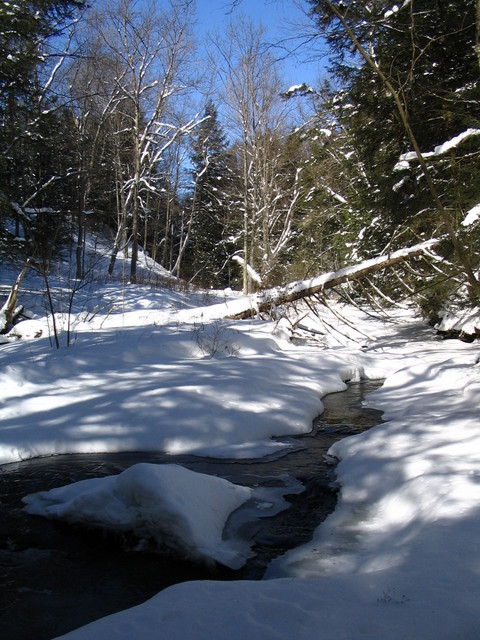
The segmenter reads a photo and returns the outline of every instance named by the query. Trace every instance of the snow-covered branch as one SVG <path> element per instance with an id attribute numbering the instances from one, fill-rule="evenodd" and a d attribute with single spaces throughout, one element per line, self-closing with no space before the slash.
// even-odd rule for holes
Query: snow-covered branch
<path id="1" fill-rule="evenodd" d="M 480 202 L 468 211 L 466 216 L 462 222 L 462 226 L 468 227 L 480 220 Z"/>
<path id="2" fill-rule="evenodd" d="M 422 152 L 423 159 L 442 156 L 452 150 L 459 147 L 462 143 L 471 138 L 480 135 L 480 129 L 473 128 L 469 128 L 456 136 L 435 147 L 433 151 L 426 152 Z M 394 166 L 394 171 L 398 171 L 407 169 L 410 167 L 409 162 L 419 159 L 416 151 L 410 151 L 400 156 L 398 163 Z"/>
<path id="3" fill-rule="evenodd" d="M 262 280 L 260 275 L 258 273 L 250 264 L 246 263 L 244 259 L 240 254 L 234 254 L 231 259 L 239 264 L 243 266 L 246 264 L 246 269 L 248 274 L 251 279 L 261 285 Z M 251 315 L 248 312 L 247 315 Z"/>

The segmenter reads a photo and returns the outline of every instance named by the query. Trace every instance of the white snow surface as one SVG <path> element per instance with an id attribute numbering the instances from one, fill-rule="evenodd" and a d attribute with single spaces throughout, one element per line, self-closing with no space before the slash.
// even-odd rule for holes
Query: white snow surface
<path id="1" fill-rule="evenodd" d="M 66 520 L 70 522 L 86 524 L 122 532 L 132 532 L 141 540 L 152 540 L 160 548 L 165 548 L 196 560 L 215 560 L 232 568 L 242 566 L 245 558 L 233 544 L 221 537 L 228 518 L 232 512 L 252 497 L 251 488 L 235 485 L 222 478 L 194 472 L 175 464 L 161 465 L 140 463 L 130 467 L 118 475 L 86 480 L 24 497 L 27 513 Z"/>
<path id="2" fill-rule="evenodd" d="M 480 129 L 473 128 L 469 128 L 441 144 L 435 147 L 433 151 L 423 152 L 422 153 L 423 158 L 439 157 L 450 151 L 452 149 L 459 147 L 464 141 L 476 136 L 480 135 Z M 399 171 L 407 169 L 410 167 L 409 162 L 418 160 L 416 151 L 410 151 L 401 155 L 398 162 L 394 167 L 394 171 Z"/>
<path id="3" fill-rule="evenodd" d="M 467 227 L 472 225 L 480 220 L 480 203 L 470 209 L 464 219 L 461 223 L 463 226 Z"/>
<path id="4" fill-rule="evenodd" d="M 475 307 L 470 309 L 451 311 L 446 311 L 442 312 L 442 316 L 438 326 L 438 331 L 449 332 L 462 332 L 469 335 L 475 335 L 476 332 L 480 334 L 480 307 Z"/>
<path id="5" fill-rule="evenodd" d="M 67 349 L 63 332 L 59 351 L 50 346 L 46 321 L 38 311 L 31 321 L 44 336 L 9 342 L 0 347 L 0 461 L 4 464 L 33 456 L 63 453 L 161 449 L 217 456 L 253 457 L 288 450 L 289 443 L 271 437 L 308 432 L 312 418 L 322 410 L 321 396 L 345 388 L 345 379 L 386 378 L 384 386 L 369 396 L 367 403 L 385 412 L 386 423 L 336 443 L 330 453 L 338 462 L 339 502 L 334 512 L 317 530 L 312 541 L 273 562 L 264 581 L 202 581 L 176 584 L 139 606 L 102 619 L 61 637 L 73 640 L 116 640 L 142 637 L 175 640 L 280 640 L 362 639 L 478 640 L 480 631 L 480 346 L 452 340 L 443 341 L 411 311 L 397 308 L 388 315 L 376 316 L 336 305 L 348 323 L 324 308 L 323 321 L 311 316 L 302 317 L 301 326 L 313 332 L 301 346 L 288 341 L 292 317 L 276 321 L 221 319 L 225 311 L 243 307 L 246 301 L 230 292 L 210 294 L 207 307 L 202 295 L 108 283 L 90 290 L 88 306 L 82 290 L 75 301 L 78 314 L 71 318 L 72 344 Z M 204 522 L 217 516 L 196 513 L 193 501 L 181 504 L 178 490 L 186 485 L 183 470 L 173 479 L 166 470 L 160 486 L 170 483 L 168 509 L 188 520 L 193 529 L 205 533 Z M 207 544 L 210 555 L 227 513 L 244 494 L 210 485 L 210 479 L 203 484 L 203 493 L 223 508 Z M 128 490 L 141 480 L 154 500 L 153 511 L 160 503 L 149 468 L 132 469 Z M 76 486 L 68 488 L 60 504 L 43 497 L 43 509 L 66 510 L 84 495 Z M 129 501 L 112 502 L 113 488 L 102 497 L 114 519 L 128 511 Z M 90 306 L 94 292 L 98 297 L 96 307 Z"/>

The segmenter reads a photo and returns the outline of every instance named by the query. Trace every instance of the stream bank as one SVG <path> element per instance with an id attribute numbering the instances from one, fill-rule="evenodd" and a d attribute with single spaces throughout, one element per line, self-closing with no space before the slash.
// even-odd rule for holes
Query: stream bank
<path id="1" fill-rule="evenodd" d="M 36 459 L 0 467 L 0 626 L 3 640 L 48 640 L 110 613 L 136 605 L 170 585 L 187 580 L 215 579 L 219 580 L 260 579 L 272 558 L 310 539 L 314 530 L 335 507 L 334 468 L 324 459 L 328 448 L 339 439 L 367 429 L 382 421 L 380 412 L 361 408 L 361 401 L 365 395 L 379 386 L 378 381 L 362 381 L 350 384 L 348 390 L 324 397 L 325 412 L 314 422 L 311 433 L 294 439 L 298 449 L 284 456 L 244 461 L 223 460 L 147 453 L 76 455 Z M 220 566 L 206 567 L 165 555 L 134 552 L 135 541 L 117 538 L 100 532 L 28 515 L 23 510 L 21 500 L 25 495 L 84 479 L 118 473 L 137 462 L 178 463 L 198 472 L 217 475 L 238 484 L 274 486 L 279 477 L 292 476 L 306 487 L 302 493 L 286 497 L 291 507 L 273 517 L 254 520 L 245 525 L 244 535 L 253 540 L 255 556 L 238 572 Z"/>

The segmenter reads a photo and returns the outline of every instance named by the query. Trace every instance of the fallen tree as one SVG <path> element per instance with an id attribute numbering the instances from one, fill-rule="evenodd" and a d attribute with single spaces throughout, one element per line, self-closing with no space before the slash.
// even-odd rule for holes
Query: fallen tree
<path id="1" fill-rule="evenodd" d="M 223 303 L 198 308 L 198 319 L 218 319 L 222 318 L 237 319 L 249 318 L 261 312 L 271 312 L 275 307 L 302 299 L 317 296 L 342 284 L 351 281 L 367 280 L 370 275 L 422 255 L 434 259 L 441 260 L 437 257 L 432 255 L 431 249 L 441 241 L 435 238 L 429 241 L 363 261 L 356 265 L 345 267 L 339 270 L 320 275 L 314 278 L 292 282 L 286 285 L 260 291 L 254 294 Z M 6 333 L 13 322 L 19 308 L 16 306 L 18 290 L 28 265 L 26 265 L 14 284 L 6 302 L 0 310 L 0 333 Z M 193 310 L 189 309 L 184 311 L 187 319 L 191 318 Z M 182 316 L 182 311 L 178 311 L 178 315 Z"/>
<path id="2" fill-rule="evenodd" d="M 248 318 L 260 312 L 268 312 L 274 307 L 309 297 L 348 282 L 362 279 L 373 273 L 392 267 L 397 264 L 421 255 L 427 255 L 432 248 L 440 242 L 437 238 L 387 254 L 368 259 L 356 265 L 345 267 L 337 271 L 326 273 L 311 279 L 295 281 L 286 285 L 259 292 L 250 298 L 251 302 L 250 306 L 237 313 L 230 315 L 232 319 Z"/>

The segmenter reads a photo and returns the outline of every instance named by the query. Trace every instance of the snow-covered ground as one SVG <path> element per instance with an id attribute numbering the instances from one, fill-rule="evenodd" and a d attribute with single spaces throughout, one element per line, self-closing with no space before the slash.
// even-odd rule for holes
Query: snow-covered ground
<path id="1" fill-rule="evenodd" d="M 373 317 L 354 309 L 341 309 L 348 323 L 323 309 L 325 323 L 307 316 L 300 323 L 325 334 L 319 341 L 294 344 L 288 340 L 290 321 L 226 320 L 224 315 L 242 307 L 244 299 L 227 291 L 206 296 L 144 286 L 130 287 L 116 283 L 97 284 L 77 292 L 71 321 L 71 347 L 65 347 L 65 333 L 60 334 L 61 349 L 52 348 L 42 313 L 15 329 L 24 339 L 0 345 L 0 462 L 4 464 L 29 457 L 59 453 L 164 449 L 169 452 L 244 458 L 282 451 L 290 446 L 271 437 L 305 432 L 322 409 L 321 396 L 344 388 L 344 381 L 361 377 L 386 379 L 384 386 L 369 397 L 369 404 L 384 411 L 387 422 L 363 434 L 341 440 L 330 451 L 339 461 L 336 472 L 341 489 L 338 506 L 308 544 L 273 562 L 264 581 L 185 582 L 165 590 L 144 604 L 93 623 L 62 637 L 77 640 L 115 640 L 138 637 L 190 640 L 257 640 L 342 638 L 479 640 L 480 624 L 480 344 L 437 340 L 433 331 L 408 310 L 395 309 L 386 317 Z M 161 472 L 142 466 L 126 475 L 60 490 L 62 495 L 45 494 L 28 498 L 30 508 L 57 516 L 81 507 L 95 519 L 99 510 L 87 506 L 96 502 L 124 523 L 139 506 L 138 493 L 145 497 L 140 508 L 188 524 L 187 545 L 195 538 L 209 557 L 231 552 L 220 538 L 225 519 L 247 496 L 242 488 L 203 478 L 198 484 L 184 468 L 167 467 Z M 180 500 L 187 486 L 195 486 L 195 498 Z M 168 500 L 159 507 L 159 496 L 168 492 Z M 207 507 L 196 511 L 199 499 Z M 58 316 L 58 327 L 68 319 Z"/>

